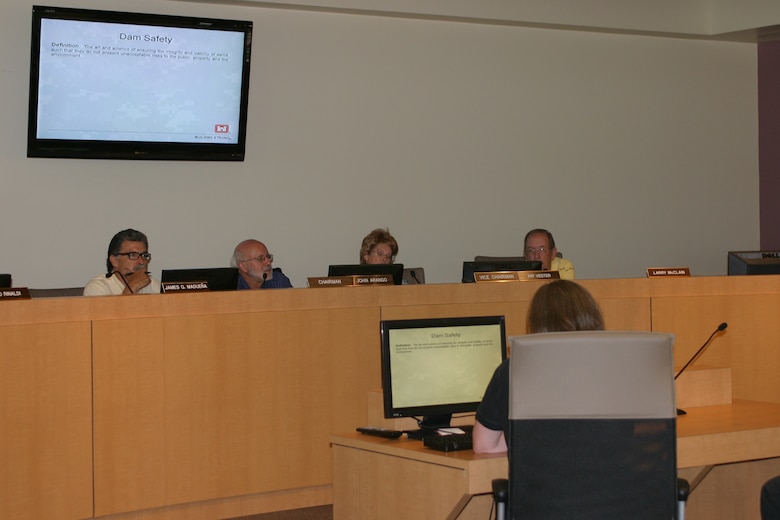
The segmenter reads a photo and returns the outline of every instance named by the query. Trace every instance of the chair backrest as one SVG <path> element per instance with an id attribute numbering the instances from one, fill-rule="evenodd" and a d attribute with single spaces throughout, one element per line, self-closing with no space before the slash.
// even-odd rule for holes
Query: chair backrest
<path id="1" fill-rule="evenodd" d="M 523 256 L 475 256 L 474 259 L 475 262 L 497 262 L 512 261 L 510 262 L 519 261 L 524 261 L 527 259 Z"/>
<path id="2" fill-rule="evenodd" d="M 65 297 L 83 296 L 84 287 L 69 287 L 67 288 L 54 288 L 40 289 L 30 288 L 29 290 L 31 298 L 42 298 Z"/>
<path id="3" fill-rule="evenodd" d="M 475 256 L 474 261 L 477 262 L 482 262 L 505 261 L 523 261 L 527 259 L 525 256 Z M 556 257 L 563 258 L 563 253 L 559 251 L 556 253 Z"/>
<path id="4" fill-rule="evenodd" d="M 676 409 L 673 374 L 673 335 L 663 333 L 590 331 L 535 334 L 511 338 L 510 374 L 509 493 L 510 518 L 537 519 L 575 518 L 582 519 L 626 518 L 637 519 L 670 519 L 676 516 Z"/>

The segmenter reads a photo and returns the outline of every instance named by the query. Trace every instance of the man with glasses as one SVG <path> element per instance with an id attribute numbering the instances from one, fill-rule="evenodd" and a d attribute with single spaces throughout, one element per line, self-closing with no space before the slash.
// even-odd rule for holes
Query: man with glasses
<path id="1" fill-rule="evenodd" d="M 241 290 L 246 289 L 291 288 L 291 281 L 278 269 L 274 270 L 272 265 L 273 255 L 269 253 L 267 248 L 262 242 L 252 239 L 242 241 L 236 246 L 233 254 L 232 265 L 238 268 L 239 276 L 237 289 Z"/>
<path id="2" fill-rule="evenodd" d="M 106 262 L 107 270 L 106 274 L 97 275 L 86 284 L 83 295 L 88 296 L 146 294 L 160 293 L 160 282 L 152 278 L 148 270 L 148 265 L 151 260 L 151 255 L 148 251 L 148 240 L 145 234 L 133 229 L 127 229 L 115 234 L 109 245 Z"/>
<path id="3" fill-rule="evenodd" d="M 570 260 L 558 257 L 554 239 L 551 233 L 544 229 L 537 228 L 530 231 L 526 234 L 524 244 L 524 256 L 529 260 L 540 260 L 542 263 L 542 269 L 547 270 L 558 271 L 561 279 L 575 279 L 575 269 L 573 264 Z"/>

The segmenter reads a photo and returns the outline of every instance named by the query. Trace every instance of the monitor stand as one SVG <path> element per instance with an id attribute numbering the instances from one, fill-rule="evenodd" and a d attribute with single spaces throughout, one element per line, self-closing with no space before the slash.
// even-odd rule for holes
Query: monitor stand
<path id="1" fill-rule="evenodd" d="M 422 420 L 418 421 L 419 429 L 415 430 L 406 430 L 404 431 L 409 439 L 415 439 L 420 440 L 427 436 L 437 435 L 437 430 L 441 428 L 449 428 L 451 422 L 452 414 L 442 414 L 440 415 L 436 415 L 424 416 Z"/>

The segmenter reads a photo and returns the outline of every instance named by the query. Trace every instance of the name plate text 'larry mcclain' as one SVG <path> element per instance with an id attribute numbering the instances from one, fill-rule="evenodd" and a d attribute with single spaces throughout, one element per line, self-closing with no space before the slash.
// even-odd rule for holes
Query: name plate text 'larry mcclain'
<path id="1" fill-rule="evenodd" d="M 351 276 L 338 276 L 316 277 L 308 277 L 308 284 L 310 288 L 321 288 L 349 286 L 372 285 L 395 285 L 391 275 L 353 275 Z"/>
<path id="2" fill-rule="evenodd" d="M 690 269 L 687 267 L 667 267 L 663 268 L 647 268 L 647 277 L 655 277 L 686 276 L 690 276 Z"/>
<path id="3" fill-rule="evenodd" d="M 511 282 L 537 280 L 545 280 L 560 279 L 559 271 L 491 271 L 487 272 L 474 272 L 475 282 Z"/>
<path id="4" fill-rule="evenodd" d="M 161 284 L 163 293 L 186 292 L 195 292 L 208 291 L 209 289 L 208 281 L 191 281 L 183 282 L 164 282 Z"/>

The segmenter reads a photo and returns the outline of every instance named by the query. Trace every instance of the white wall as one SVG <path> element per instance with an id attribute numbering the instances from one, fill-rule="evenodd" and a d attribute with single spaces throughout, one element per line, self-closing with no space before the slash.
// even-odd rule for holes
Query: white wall
<path id="1" fill-rule="evenodd" d="M 780 4 L 775 0 L 707 0 L 710 20 L 710 27 L 709 32 L 714 34 L 766 27 L 771 28 L 780 22 Z"/>
<path id="2" fill-rule="evenodd" d="M 417 17 L 442 17 L 452 19 L 487 20 L 526 24 L 558 25 L 571 27 L 606 28 L 633 31 L 640 31 L 707 34 L 709 29 L 709 14 L 717 8 L 710 7 L 712 2 L 743 2 L 746 11 L 755 11 L 757 6 L 764 23 L 768 25 L 778 19 L 770 6 L 753 4 L 772 0 L 541 0 L 370 0 L 306 0 L 305 5 L 328 10 L 383 13 L 400 13 Z M 243 0 L 249 3 L 297 8 L 303 3 L 298 0 Z M 188 2 L 220 3 L 220 0 L 178 0 Z"/>
<path id="3" fill-rule="evenodd" d="M 132 226 L 149 234 L 155 276 L 163 268 L 226 265 L 235 243 L 250 236 L 264 240 L 296 287 L 304 287 L 307 276 L 324 275 L 328 264 L 357 262 L 361 238 L 374 227 L 387 226 L 400 242 L 399 262 L 425 267 L 428 282 L 458 282 L 461 262 L 477 254 L 521 254 L 523 234 L 531 227 L 549 227 L 580 278 L 640 277 L 648 266 L 689 266 L 694 275 L 725 274 L 727 250 L 758 249 L 757 81 L 755 45 L 523 28 L 166 1 L 136 0 L 131 10 L 255 20 L 247 159 L 244 163 L 142 162 L 31 159 L 25 158 L 31 0 L 5 0 L 0 9 L 0 236 L 0 272 L 13 272 L 16 285 L 34 287 L 78 286 L 104 269 L 107 242 L 117 230 Z M 119 10 L 130 9 L 125 1 L 75 1 L 63 5 Z"/>

